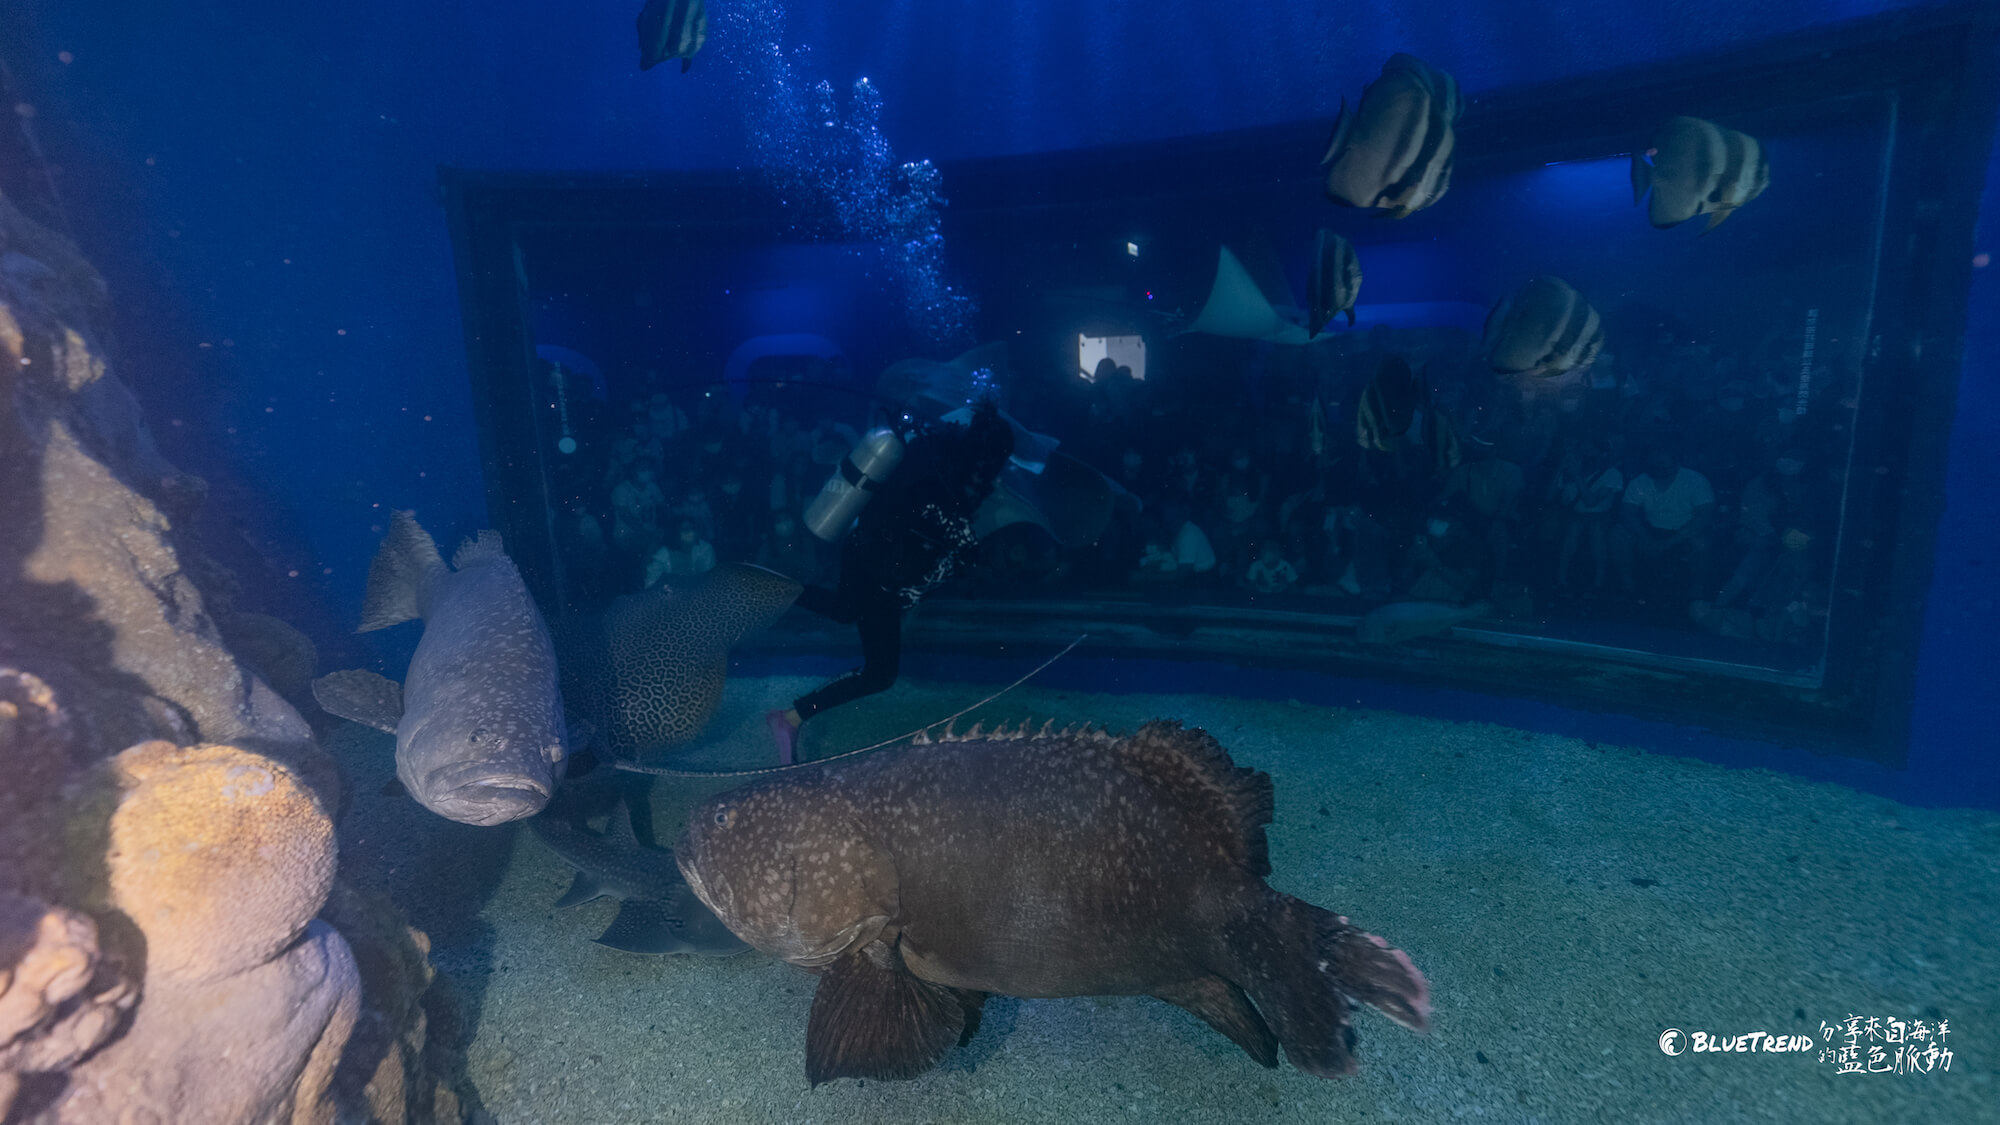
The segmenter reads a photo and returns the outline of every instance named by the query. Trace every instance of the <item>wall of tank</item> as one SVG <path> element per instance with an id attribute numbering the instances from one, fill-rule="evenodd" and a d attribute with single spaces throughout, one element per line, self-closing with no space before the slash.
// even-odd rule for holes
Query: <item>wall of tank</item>
<path id="1" fill-rule="evenodd" d="M 797 85 L 869 76 L 882 97 L 881 130 L 902 156 L 939 160 L 1183 135 L 1332 114 L 1394 50 L 1409 50 L 1453 71 L 1471 92 L 1699 53 L 1911 4 L 1806 0 L 1564 8 L 1498 2 L 1248 6 L 1201 2 L 946 4 L 743 5 L 723 19 L 693 74 L 636 70 L 631 0 L 580 0 L 558 13 L 531 3 L 405 5 L 365 0 L 338 9 L 278 7 L 238 0 L 156 8 L 98 0 L 25 0 L 0 12 L 0 41 L 57 174 L 76 234 L 118 291 L 120 344 L 150 364 L 138 387 L 170 459 L 208 478 L 231 503 L 240 539 L 335 621 L 352 618 L 382 505 L 414 506 L 438 527 L 471 528 L 483 514 L 448 237 L 434 191 L 438 164 L 539 169 L 727 166 L 756 159 L 763 102 L 774 72 Z M 1939 799 L 2000 801 L 2000 775 L 1972 749 L 1987 742 L 2000 716 L 1985 686 L 2000 654 L 1993 579 L 2000 480 L 2000 327 L 1975 310 L 1996 308 L 1996 270 L 1975 273 L 1972 319 L 1913 730 L 1912 774 L 1950 780 Z M 1991 248 L 2000 216 L 2000 160 L 1992 161 L 1978 246 Z"/>

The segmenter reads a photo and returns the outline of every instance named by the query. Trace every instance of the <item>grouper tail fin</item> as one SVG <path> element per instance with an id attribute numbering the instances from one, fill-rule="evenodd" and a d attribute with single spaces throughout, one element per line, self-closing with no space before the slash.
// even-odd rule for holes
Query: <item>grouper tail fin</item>
<path id="1" fill-rule="evenodd" d="M 1405 953 L 1349 924 L 1347 919 L 1287 895 L 1271 892 L 1262 906 L 1229 929 L 1229 943 L 1240 963 L 1241 985 L 1269 1023 L 1293 1065 L 1322 1078 L 1354 1073 L 1352 1007 L 1356 1002 L 1371 1005 L 1396 1022 L 1419 1032 L 1427 1029 L 1430 1007 L 1428 984 Z"/>
<path id="2" fill-rule="evenodd" d="M 417 522 L 412 511 L 393 512 L 388 531 L 371 565 L 358 632 L 372 631 L 424 616 L 426 593 L 434 579 L 446 572 L 445 564 L 432 538 Z"/>

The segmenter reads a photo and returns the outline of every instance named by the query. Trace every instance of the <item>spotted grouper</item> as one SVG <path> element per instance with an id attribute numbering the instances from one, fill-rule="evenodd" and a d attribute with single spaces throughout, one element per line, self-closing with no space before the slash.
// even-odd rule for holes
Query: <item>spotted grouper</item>
<path id="1" fill-rule="evenodd" d="M 403 685 L 362 669 L 334 673 L 313 682 L 314 696 L 328 712 L 395 733 L 397 774 L 405 789 L 427 808 L 450 819 L 474 825 L 494 825 L 536 814 L 546 805 L 566 766 L 569 736 L 558 688 L 555 652 L 544 621 L 496 531 L 482 531 L 459 548 L 448 568 L 433 541 L 410 512 L 396 511 L 369 574 L 360 629 L 366 632 L 421 617 L 425 625 Z"/>
<path id="2" fill-rule="evenodd" d="M 675 855 L 692 889 L 750 946 L 820 974 L 805 1037 L 807 1079 L 915 1077 L 975 1033 L 986 996 L 1151 995 L 1190 1010 L 1266 1066 L 1276 1066 L 1279 1046 L 1299 1069 L 1325 1078 L 1353 1073 L 1351 1007 L 1365 1002 L 1409 1028 L 1424 1030 L 1430 1009 L 1427 984 L 1406 955 L 1340 916 L 1270 888 L 1265 830 L 1274 809 L 1269 775 L 1236 765 L 1207 732 L 1155 720 L 1126 737 L 1095 730 L 999 729 L 807 768 L 726 793 L 695 809 Z"/>

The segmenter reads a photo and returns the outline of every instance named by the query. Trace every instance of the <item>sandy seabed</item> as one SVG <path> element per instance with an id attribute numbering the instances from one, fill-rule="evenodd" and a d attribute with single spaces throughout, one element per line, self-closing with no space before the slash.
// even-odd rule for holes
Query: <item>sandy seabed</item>
<path id="1" fill-rule="evenodd" d="M 1833 785 L 1489 725 L 1283 702 L 1044 691 L 1029 685 L 965 721 L 1052 717 L 1129 729 L 1158 716 L 1211 730 L 1238 761 L 1273 775 L 1278 807 L 1270 832 L 1273 886 L 1340 912 L 1407 951 L 1430 981 L 1435 1009 L 1430 1034 L 1413 1035 L 1370 1010 L 1358 1016 L 1360 1074 L 1332 1081 L 1261 1067 L 1192 1016 L 1151 998 L 992 999 L 977 1040 L 917 1081 L 806 1085 L 802 1041 L 814 977 L 753 952 L 725 959 L 635 956 L 592 944 L 617 907 L 609 901 L 553 911 L 572 873 L 524 831 L 450 825 L 393 792 L 390 738 L 347 725 L 330 741 L 347 765 L 355 795 L 342 823 L 349 872 L 392 893 L 434 942 L 434 960 L 472 1021 L 466 1065 L 485 1119 L 503 1123 L 1172 1121 L 1207 1122 L 1907 1122 L 1930 1125 L 2000 1120 L 2000 814 L 1921 810 Z M 1810 1036 L 1850 1016 L 1949 1023 L 1950 1068 L 1923 1073 L 1842 1073 L 1818 1053 L 1662 1053 L 1663 1031 Z M 818 756 L 891 736 L 960 709 L 990 688 L 917 682 L 817 719 L 804 752 Z M 784 677 L 735 680 L 704 744 L 671 758 L 687 769 L 772 764 L 762 713 L 815 684 Z M 660 779 L 652 789 L 655 836 L 670 844 L 690 803 L 737 783 Z"/>

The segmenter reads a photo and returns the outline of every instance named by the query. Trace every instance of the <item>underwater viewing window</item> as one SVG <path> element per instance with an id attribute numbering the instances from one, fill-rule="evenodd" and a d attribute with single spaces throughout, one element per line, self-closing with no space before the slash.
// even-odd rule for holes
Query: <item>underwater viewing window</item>
<path id="1" fill-rule="evenodd" d="M 738 173 L 537 176 L 445 169 L 492 516 L 544 605 L 579 608 L 639 587 L 644 557 L 671 519 L 700 525 L 744 559 L 767 547 L 774 518 L 811 498 L 860 434 L 906 409 L 878 372 L 936 390 L 986 371 L 1015 422 L 1112 484 L 1113 513 L 1094 522 L 1065 510 L 1042 460 L 1020 470 L 1017 513 L 996 521 L 975 574 L 927 599 L 909 629 L 914 645 L 971 650 L 1063 644 L 1086 630 L 1099 651 L 1306 667 L 1547 698 L 1900 762 L 1965 316 L 1965 246 L 1976 214 L 1979 146 L 1964 145 L 1979 38 L 1949 12 L 1819 32 L 1708 57 L 1478 95 L 1465 113 L 1449 205 L 1386 221 L 1332 207 L 1320 191 L 1323 120 L 1137 145 L 944 164 L 946 261 L 979 300 L 977 340 L 1004 349 L 1004 370 L 918 342 L 876 248 L 797 220 L 774 187 Z M 1719 229 L 1654 229 L 1634 195 L 1633 153 L 1675 116 L 1725 121 L 1768 153 L 1771 186 Z M 1602 352 L 1558 377 L 1497 377 L 1482 345 L 1491 309 L 1535 279 L 1560 278 L 1603 327 Z M 1365 268 L 1353 319 L 1304 324 L 1316 229 L 1349 239 Z M 1357 624 L 1386 603 L 1457 607 L 1456 626 L 1402 643 L 1373 643 Z M 1407 442 L 1369 444 L 1387 409 L 1377 376 L 1392 357 L 1411 371 Z M 563 378 L 535 353 L 554 346 L 593 356 L 601 378 Z M 788 622 L 759 643 L 787 651 L 848 643 Z M 1644 497 L 1649 526 L 1626 525 L 1620 498 Z M 668 481 L 627 474 L 651 450 Z M 1712 512 L 1690 537 L 1678 507 Z"/>
<path id="2" fill-rule="evenodd" d="M 1141 335 L 1092 336 L 1085 334 L 1078 334 L 1078 355 L 1079 371 L 1086 380 L 1096 382 L 1101 364 L 1108 360 L 1112 364 L 1113 372 L 1136 381 L 1143 381 L 1145 377 L 1145 338 Z"/>

